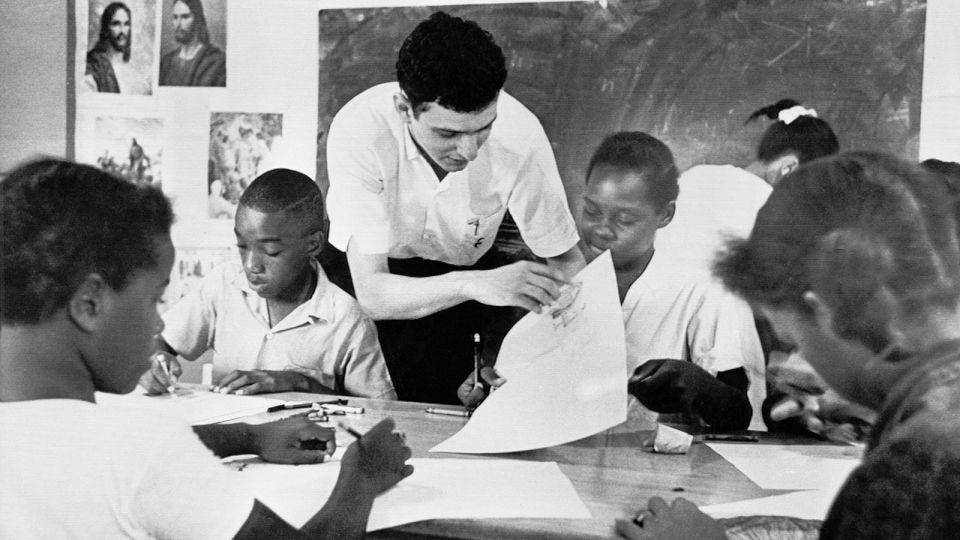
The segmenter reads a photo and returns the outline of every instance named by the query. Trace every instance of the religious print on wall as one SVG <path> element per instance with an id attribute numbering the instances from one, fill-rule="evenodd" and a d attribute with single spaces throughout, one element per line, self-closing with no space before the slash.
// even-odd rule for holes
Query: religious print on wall
<path id="1" fill-rule="evenodd" d="M 154 71 L 154 46 L 156 31 L 156 9 L 155 0 L 126 0 L 122 1 L 90 0 L 88 12 L 88 28 L 86 34 L 86 43 L 81 39 L 78 45 L 78 56 L 82 58 L 83 74 L 78 86 L 81 92 L 92 92 L 131 95 L 152 95 L 152 75 Z"/>
<path id="2" fill-rule="evenodd" d="M 91 154 L 80 158 L 108 172 L 135 184 L 161 187 L 162 182 L 163 130 L 163 121 L 158 118 L 112 117 L 95 117 L 93 129 L 93 139 L 88 147 Z"/>
<path id="3" fill-rule="evenodd" d="M 162 0 L 162 16 L 160 42 L 159 86 L 212 87 L 225 87 L 227 74 L 226 57 L 226 0 Z"/>
<path id="4" fill-rule="evenodd" d="M 233 219 L 239 199 L 245 188 L 260 174 L 268 170 L 272 149 L 282 135 L 283 114 L 274 113 L 212 112 L 210 121 L 208 171 L 208 214 L 210 218 Z"/>

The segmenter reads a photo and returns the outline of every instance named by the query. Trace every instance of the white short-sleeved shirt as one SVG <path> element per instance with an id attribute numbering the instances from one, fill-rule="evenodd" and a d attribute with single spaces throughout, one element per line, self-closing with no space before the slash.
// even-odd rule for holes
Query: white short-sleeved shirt
<path id="1" fill-rule="evenodd" d="M 364 91 L 342 107 L 331 124 L 327 145 L 327 163 L 330 186 L 326 204 L 330 220 L 330 243 L 345 252 L 351 242 L 364 254 L 386 254 L 393 259 L 418 257 L 463 266 L 474 264 L 492 245 L 506 211 L 510 211 L 526 244 L 540 257 L 559 256 L 577 244 L 578 236 L 549 141 L 536 117 L 518 101 L 501 90 L 498 102 L 498 113 L 488 139 L 465 169 L 448 174 L 441 183 L 415 144 L 393 103 L 393 96 L 400 91 L 398 83 L 385 83 Z"/>
<path id="2" fill-rule="evenodd" d="M 242 479 L 221 464 L 186 424 L 151 412 L 101 406 L 71 398 L 0 403 L 0 538 L 16 539 L 85 538 L 154 538 L 203 539 L 232 538 L 246 521 L 253 507 L 254 495 Z"/>
<path id="3" fill-rule="evenodd" d="M 677 270 L 656 251 L 643 274 L 631 286 L 623 301 L 628 373 L 650 359 L 679 359 L 693 362 L 712 375 L 741 367 L 745 369 L 749 382 L 748 397 L 753 409 L 750 429 L 765 430 L 760 409 L 766 394 L 763 354 L 750 306 L 701 273 Z"/>
<path id="4" fill-rule="evenodd" d="M 193 360 L 213 348 L 214 381 L 234 370 L 290 370 L 302 373 L 338 392 L 357 396 L 384 399 L 396 399 L 396 394 L 380 347 L 375 325 L 360 309 L 355 299 L 328 280 L 322 268 L 316 263 L 317 284 L 312 297 L 295 309 L 271 329 L 269 322 L 266 301 L 251 289 L 240 264 L 234 260 L 214 268 L 198 287 L 176 304 L 163 316 L 165 327 L 162 336 L 171 347 L 188 360 Z"/>
<path id="5" fill-rule="evenodd" d="M 686 170 L 678 180 L 680 190 L 676 205 L 676 213 L 670 225 L 657 232 L 657 253 L 675 264 L 688 269 L 709 272 L 717 253 L 729 238 L 744 238 L 748 236 L 753 226 L 758 211 L 766 201 L 772 189 L 764 180 L 742 169 L 728 165 L 699 165 Z"/>

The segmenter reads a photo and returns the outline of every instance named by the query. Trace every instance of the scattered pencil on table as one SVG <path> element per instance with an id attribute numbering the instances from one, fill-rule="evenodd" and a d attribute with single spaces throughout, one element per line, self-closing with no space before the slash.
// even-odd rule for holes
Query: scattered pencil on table
<path id="1" fill-rule="evenodd" d="M 345 405 L 333 404 L 321 403 L 320 407 L 327 412 L 330 413 L 333 411 L 341 411 L 342 413 L 355 414 L 363 414 L 365 410 L 363 407 L 357 407 Z"/>
<path id="2" fill-rule="evenodd" d="M 706 441 L 725 442 L 759 442 L 759 438 L 757 435 L 743 434 L 704 434 L 702 439 Z"/>
<path id="3" fill-rule="evenodd" d="M 433 414 L 450 416 L 465 417 L 470 417 L 471 413 L 465 410 L 452 409 L 438 408 L 430 407 L 425 410 L 426 413 Z"/>
<path id="4" fill-rule="evenodd" d="M 284 410 L 288 410 L 304 408 L 311 408 L 316 404 L 313 402 L 303 402 L 299 403 L 285 403 L 272 406 L 267 408 L 267 412 L 275 412 Z"/>

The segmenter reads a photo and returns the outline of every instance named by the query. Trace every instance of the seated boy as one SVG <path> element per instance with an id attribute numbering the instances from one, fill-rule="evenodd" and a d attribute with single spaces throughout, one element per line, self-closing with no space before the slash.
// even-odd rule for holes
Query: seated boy
<path id="1" fill-rule="evenodd" d="M 392 420 L 384 420 L 345 451 L 339 479 L 327 504 L 300 530 L 296 530 L 253 497 L 245 481 L 225 467 L 213 456 L 254 453 L 282 462 L 321 462 L 335 447 L 333 432 L 300 419 L 258 425 L 238 424 L 198 426 L 193 432 L 184 423 L 149 412 L 96 405 L 94 392 L 127 393 L 150 364 L 154 334 L 164 328 L 156 308 L 167 282 L 175 254 L 168 232 L 173 218 L 169 203 L 158 189 L 134 186 L 93 167 L 48 159 L 19 167 L 0 182 L 0 270 L 0 506 L 0 538 L 227 538 L 362 537 L 374 497 L 413 472 L 405 462 L 411 452 L 392 431 Z M 303 441 L 323 442 L 321 451 L 306 449 Z"/>
<path id="2" fill-rule="evenodd" d="M 191 292 L 164 315 L 165 328 L 154 366 L 140 383 L 152 393 L 162 392 L 170 386 L 162 361 L 175 376 L 181 371 L 173 355 L 193 360 L 213 348 L 214 383 L 220 392 L 242 394 L 291 391 L 342 394 L 385 399 L 397 399 L 381 350 L 373 322 L 363 315 L 354 299 L 330 281 L 315 258 L 324 243 L 322 228 L 323 200 L 318 186 L 304 174 L 286 169 L 275 169 L 258 176 L 242 194 L 235 218 L 235 232 L 241 261 L 218 266 Z"/>
<path id="3" fill-rule="evenodd" d="M 759 413 L 765 390 L 763 379 L 763 357 L 750 309 L 699 272 L 688 272 L 668 266 L 655 255 L 654 242 L 657 230 L 669 224 L 674 214 L 678 174 L 669 149 L 660 141 L 639 131 L 613 134 L 603 141 L 589 163 L 579 229 L 588 260 L 610 249 L 624 313 L 628 368 L 634 372 L 628 383 L 629 392 L 648 408 L 659 413 L 683 413 L 686 421 L 701 420 L 713 430 L 763 429 Z M 483 396 L 470 394 L 472 375 L 460 389 L 466 403 L 476 403 Z M 500 382 L 490 369 L 485 373 L 494 385 Z"/>

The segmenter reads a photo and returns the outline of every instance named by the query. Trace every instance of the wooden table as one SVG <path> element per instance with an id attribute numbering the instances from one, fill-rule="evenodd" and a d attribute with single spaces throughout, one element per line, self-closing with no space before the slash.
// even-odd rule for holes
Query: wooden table
<path id="1" fill-rule="evenodd" d="M 428 414 L 424 410 L 430 404 L 351 398 L 349 405 L 366 407 L 365 414 L 348 416 L 347 420 L 352 427 L 364 432 L 385 417 L 394 417 L 398 430 L 405 432 L 415 458 L 441 458 L 446 457 L 488 459 L 505 458 L 538 461 L 555 461 L 570 480 L 592 515 L 593 519 L 526 519 L 434 520 L 418 522 L 370 534 L 377 538 L 407 537 L 500 538 L 610 538 L 615 519 L 633 515 L 653 495 L 669 500 L 680 495 L 701 506 L 783 493 L 759 488 L 731 464 L 703 444 L 695 443 L 687 455 L 654 454 L 641 450 L 641 444 L 649 435 L 653 425 L 632 425 L 628 422 L 590 437 L 559 446 L 531 451 L 490 455 L 431 453 L 427 451 L 460 429 L 468 419 Z M 279 393 L 264 396 L 289 401 L 314 401 L 336 397 L 301 393 Z M 258 421 L 283 417 L 286 413 L 260 414 L 243 420 Z M 787 438 L 764 435 L 761 440 L 779 443 L 788 442 Z M 340 443 L 349 443 L 351 437 L 338 434 Z"/>

